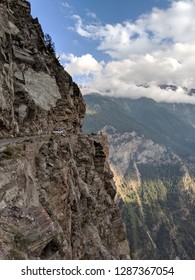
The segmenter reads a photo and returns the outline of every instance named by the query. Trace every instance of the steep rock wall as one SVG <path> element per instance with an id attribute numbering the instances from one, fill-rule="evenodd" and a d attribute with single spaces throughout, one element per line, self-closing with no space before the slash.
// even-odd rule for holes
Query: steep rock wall
<path id="1" fill-rule="evenodd" d="M 85 136 L 72 134 L 68 136 L 41 138 L 12 145 L 10 153 L 6 152 L 7 147 L 1 152 L 0 171 L 0 245 L 1 249 L 0 258 L 45 259 L 128 259 L 129 249 L 125 229 L 118 210 L 113 200 L 116 192 L 112 179 L 113 175 L 106 160 L 106 139 L 98 136 Z"/>
<path id="2" fill-rule="evenodd" d="M 125 228 L 114 200 L 116 192 L 112 173 L 107 162 L 108 151 L 107 140 L 104 136 L 84 136 L 80 133 L 85 111 L 85 105 L 80 91 L 68 73 L 66 73 L 44 41 L 44 35 L 37 19 L 33 19 L 30 15 L 30 3 L 24 0 L 0 0 L 0 138 L 0 191 L 0 259 L 129 259 L 129 248 Z M 63 128 L 63 135 L 53 135 L 52 131 L 57 127 Z"/>
<path id="3" fill-rule="evenodd" d="M 64 128 L 66 131 L 79 132 L 85 112 L 85 106 L 80 91 L 68 73 L 66 73 L 55 56 L 50 50 L 44 40 L 44 35 L 37 19 L 33 19 L 30 14 L 30 4 L 26 1 L 4 1 L 0 0 L 0 23 L 1 27 L 0 36 L 0 127 L 0 137 L 7 137 L 11 135 L 33 134 L 42 132 L 47 133 L 57 126 Z"/>

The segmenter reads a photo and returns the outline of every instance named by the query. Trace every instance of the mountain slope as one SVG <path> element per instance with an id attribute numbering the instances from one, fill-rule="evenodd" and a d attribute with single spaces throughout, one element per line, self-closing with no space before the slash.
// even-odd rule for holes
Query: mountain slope
<path id="1" fill-rule="evenodd" d="M 108 137 L 110 148 L 109 160 L 117 187 L 118 196 L 117 201 L 127 228 L 128 238 L 131 245 L 132 256 L 136 259 L 194 259 L 195 226 L 194 221 L 195 184 L 194 144 L 195 136 L 194 121 L 195 111 L 194 106 L 185 104 L 171 104 L 157 103 L 150 99 L 142 98 L 138 100 L 108 98 L 98 95 L 87 95 L 85 99 L 87 106 L 87 114 L 84 120 L 84 132 L 100 131 Z"/>
<path id="2" fill-rule="evenodd" d="M 88 106 L 88 112 L 90 109 L 92 113 L 88 114 L 85 120 L 83 129 L 86 133 L 92 131 L 92 130 L 97 131 L 106 125 L 111 125 L 120 133 L 136 131 L 140 135 L 144 134 L 146 138 L 154 140 L 158 143 L 165 144 L 166 146 L 171 148 L 181 155 L 195 154 L 195 130 L 193 126 L 195 123 L 195 106 L 183 104 L 172 104 L 158 103 L 151 99 L 143 98 L 137 100 L 133 100 L 126 98 L 114 98 L 97 95 L 86 95 L 85 100 Z"/>

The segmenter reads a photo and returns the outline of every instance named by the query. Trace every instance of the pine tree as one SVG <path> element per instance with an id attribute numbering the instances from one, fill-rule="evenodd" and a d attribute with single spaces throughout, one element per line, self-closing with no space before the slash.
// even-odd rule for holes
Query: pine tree
<path id="1" fill-rule="evenodd" d="M 48 51 L 52 54 L 56 53 L 55 52 L 55 45 L 53 41 L 52 40 L 51 36 L 49 34 L 45 34 L 44 39 L 44 41 L 46 45 Z"/>

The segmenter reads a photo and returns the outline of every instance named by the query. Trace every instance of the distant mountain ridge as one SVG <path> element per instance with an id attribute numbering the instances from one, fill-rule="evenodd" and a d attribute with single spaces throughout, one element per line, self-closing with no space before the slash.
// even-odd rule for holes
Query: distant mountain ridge
<path id="1" fill-rule="evenodd" d="M 85 119 L 83 130 L 88 134 L 91 130 L 98 131 L 100 130 L 106 125 L 114 126 L 117 131 L 121 133 L 136 131 L 139 135 L 143 135 L 147 138 L 171 148 L 176 152 L 183 156 L 195 155 L 195 106 L 191 104 L 183 104 L 159 103 L 151 99 L 143 97 L 139 99 L 135 100 L 128 98 L 118 98 L 103 96 L 96 94 L 83 96 L 88 106 L 87 112 L 87 116 Z"/>
<path id="2" fill-rule="evenodd" d="M 189 88 L 177 85 L 171 84 L 160 84 L 156 87 L 158 87 L 163 90 L 169 90 L 175 92 L 180 89 L 182 89 L 185 94 L 189 96 L 195 96 L 195 88 Z M 80 88 L 83 93 L 88 95 L 93 94 L 98 94 L 98 93 L 104 96 L 106 94 L 111 92 L 112 91 L 108 89 L 104 92 L 103 90 L 103 92 L 89 86 L 81 85 L 79 85 Z M 149 84 L 138 84 L 135 86 L 139 87 L 148 88 L 149 90 L 150 86 Z"/>

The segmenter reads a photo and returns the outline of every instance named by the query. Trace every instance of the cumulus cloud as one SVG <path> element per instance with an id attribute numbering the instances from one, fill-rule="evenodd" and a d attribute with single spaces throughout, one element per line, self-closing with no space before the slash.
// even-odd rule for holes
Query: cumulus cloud
<path id="1" fill-rule="evenodd" d="M 72 54 L 61 54 L 60 57 L 61 62 L 65 64 L 66 66 L 65 68 L 67 72 L 69 72 L 72 76 L 76 76 L 76 79 L 77 77 L 79 83 L 86 83 L 93 82 L 95 76 L 102 72 L 103 66 L 104 66 L 104 62 L 98 62 L 91 54 L 87 54 L 83 55 L 80 57 L 75 56 Z"/>
<path id="2" fill-rule="evenodd" d="M 122 23 L 112 24 L 107 24 L 93 23 L 85 24 L 79 15 L 74 15 L 75 23 L 75 30 L 80 36 L 97 41 L 97 49 L 109 55 L 110 61 L 106 63 L 98 62 L 92 55 L 88 54 L 78 57 L 71 55 L 67 56 L 65 66 L 67 71 L 73 75 L 92 75 L 90 81 L 90 86 L 100 91 L 117 96 L 127 96 L 133 98 L 137 98 L 144 96 L 152 98 L 158 101 L 177 102 L 194 103 L 195 97 L 190 97 L 185 94 L 183 87 L 191 88 L 195 87 L 195 79 L 194 75 L 195 69 L 195 64 L 194 60 L 195 54 L 195 0 L 171 0 L 169 8 L 165 9 L 154 8 L 150 13 L 142 15 L 134 22 L 126 21 Z M 173 92 L 169 90 L 163 90 L 158 87 L 159 84 L 175 84 L 179 86 L 177 92 Z M 138 87 L 143 84 L 150 85 L 150 88 Z"/>
<path id="3" fill-rule="evenodd" d="M 61 54 L 60 58 L 63 60 L 68 62 L 66 69 L 70 74 L 74 75 L 85 74 L 83 75 L 95 74 L 101 72 L 102 68 L 102 64 L 98 62 L 95 58 L 93 58 L 91 54 L 87 54 L 83 55 L 80 57 L 75 56 L 72 54 L 67 55 L 65 54 Z"/>
<path id="4" fill-rule="evenodd" d="M 150 14 L 145 14 L 141 16 L 134 22 L 126 21 L 122 23 L 118 23 L 114 25 L 110 24 L 103 25 L 99 24 L 84 24 L 81 18 L 77 15 L 75 18 L 77 21 L 75 27 L 76 32 L 80 35 L 95 40 L 99 43 L 98 49 L 108 53 L 113 58 L 126 58 L 134 54 L 147 53 L 152 51 L 158 48 L 162 49 L 169 46 L 171 44 L 179 42 L 184 43 L 189 42 L 194 39 L 195 41 L 195 16 L 194 18 L 195 10 L 195 0 L 173 1 L 171 7 L 165 10 L 154 8 L 153 9 Z"/>

